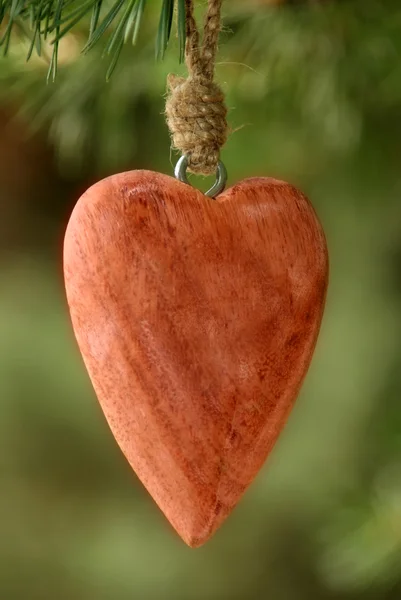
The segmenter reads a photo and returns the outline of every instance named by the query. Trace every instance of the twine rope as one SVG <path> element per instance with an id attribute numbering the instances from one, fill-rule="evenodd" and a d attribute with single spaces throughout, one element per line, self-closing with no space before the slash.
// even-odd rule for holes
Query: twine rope
<path id="1" fill-rule="evenodd" d="M 221 25 L 221 10 L 222 0 L 209 0 L 204 25 L 202 44 L 200 42 L 200 35 L 194 16 L 193 0 L 185 0 L 186 20 L 186 44 L 185 55 L 188 74 L 187 79 L 169 74 L 168 81 L 169 92 L 166 104 L 167 123 L 170 130 L 173 146 L 188 157 L 188 169 L 191 173 L 210 175 L 216 171 L 220 155 L 220 150 L 226 141 L 228 134 L 228 127 L 226 119 L 227 112 L 224 95 L 218 84 L 214 82 L 215 62 Z"/>

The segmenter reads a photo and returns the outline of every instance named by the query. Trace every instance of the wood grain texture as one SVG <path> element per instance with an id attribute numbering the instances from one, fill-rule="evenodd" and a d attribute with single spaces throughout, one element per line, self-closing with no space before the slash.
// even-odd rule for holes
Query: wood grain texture
<path id="1" fill-rule="evenodd" d="M 325 238 L 310 202 L 290 184 L 267 178 L 252 178 L 239 183 L 214 200 L 168 176 L 147 171 L 134 171 L 110 177 L 94 185 L 80 198 L 72 214 L 65 237 L 64 262 L 67 296 L 76 337 L 100 404 L 116 440 L 135 472 L 184 541 L 193 548 L 205 543 L 230 513 L 265 461 L 287 419 L 309 365 L 320 326 L 327 287 L 328 263 Z"/>

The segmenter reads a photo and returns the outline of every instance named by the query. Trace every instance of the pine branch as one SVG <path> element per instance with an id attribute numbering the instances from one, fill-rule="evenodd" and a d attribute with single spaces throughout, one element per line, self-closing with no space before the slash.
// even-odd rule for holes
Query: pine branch
<path id="1" fill-rule="evenodd" d="M 83 22 L 88 23 L 88 39 L 82 51 L 87 54 L 108 32 L 110 34 L 104 52 L 111 58 L 106 77 L 109 79 L 117 63 L 124 44 L 131 42 L 135 46 L 148 0 L 68 0 L 0 0 L 0 46 L 6 56 L 9 50 L 12 32 L 16 30 L 30 39 L 30 47 L 27 57 L 29 61 L 34 49 L 41 56 L 43 41 L 49 41 L 53 49 L 47 78 L 55 80 L 57 70 L 58 48 L 60 40 Z M 181 63 L 184 57 L 185 39 L 185 0 L 161 0 L 161 10 L 156 41 L 156 59 L 163 59 L 171 36 L 174 9 L 177 9 L 178 21 L 179 57 Z"/>

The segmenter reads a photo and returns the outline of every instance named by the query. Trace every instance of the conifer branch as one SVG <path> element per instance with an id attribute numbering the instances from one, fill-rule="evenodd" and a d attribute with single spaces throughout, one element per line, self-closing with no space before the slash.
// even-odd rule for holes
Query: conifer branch
<path id="1" fill-rule="evenodd" d="M 106 78 L 110 77 L 116 65 L 124 44 L 130 42 L 135 45 L 145 12 L 149 0 L 0 0 L 0 46 L 5 56 L 8 53 L 13 32 L 17 31 L 30 39 L 30 45 L 26 60 L 29 60 L 34 50 L 40 56 L 42 52 L 42 45 L 45 40 L 52 46 L 52 55 L 49 68 L 48 77 L 54 81 L 57 71 L 58 49 L 60 40 L 80 24 L 85 23 L 88 29 L 88 38 L 82 52 L 85 53 L 91 50 L 104 36 L 108 35 L 104 53 L 111 58 Z M 158 59 L 163 59 L 171 36 L 173 16 L 176 8 L 178 16 L 179 59 L 183 61 L 185 42 L 185 28 L 183 22 L 185 11 L 185 0 L 160 0 L 161 11 L 156 39 L 156 55 Z"/>

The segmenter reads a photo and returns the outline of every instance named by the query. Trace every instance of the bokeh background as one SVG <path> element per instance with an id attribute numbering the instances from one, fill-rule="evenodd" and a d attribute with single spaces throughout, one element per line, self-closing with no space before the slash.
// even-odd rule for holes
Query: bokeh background
<path id="1" fill-rule="evenodd" d="M 79 56 L 88 28 L 84 22 L 63 40 L 60 50 L 60 68 L 56 84 L 46 85 L 47 55 L 25 62 L 27 43 L 15 36 L 8 58 L 0 62 L 0 600 L 130 600 L 134 599 L 215 600 L 395 600 L 401 598 L 401 7 L 399 0 L 297 1 L 227 0 L 217 75 L 227 93 L 232 134 L 223 153 L 231 183 L 248 176 L 265 175 L 290 180 L 311 198 L 326 230 L 331 260 L 331 280 L 323 326 L 311 369 L 292 415 L 267 463 L 235 511 L 210 542 L 198 550 L 190 550 L 177 537 L 127 465 L 107 427 L 87 377 L 70 328 L 62 280 L 62 240 L 68 217 L 79 195 L 94 181 L 115 172 L 143 167 L 171 174 L 173 161 L 163 114 L 166 74 L 181 71 L 175 39 L 162 63 L 153 60 L 159 3 L 149 3 L 136 49 L 126 46 L 110 82 L 106 84 L 107 59 L 101 59 L 102 43 L 85 57 Z"/>

